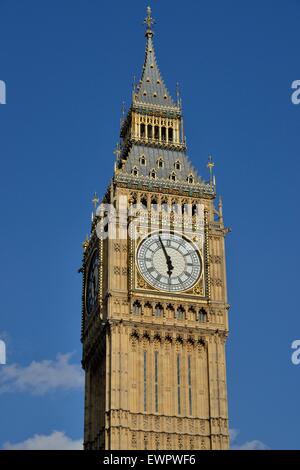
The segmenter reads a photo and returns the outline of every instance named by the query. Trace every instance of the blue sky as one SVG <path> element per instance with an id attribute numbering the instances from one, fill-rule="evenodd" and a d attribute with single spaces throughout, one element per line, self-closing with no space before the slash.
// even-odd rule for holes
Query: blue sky
<path id="1" fill-rule="evenodd" d="M 27 441 L 22 447 L 60 445 L 76 449 L 83 433 L 83 401 L 80 357 L 81 276 L 76 273 L 81 261 L 81 244 L 89 228 L 92 192 L 103 193 L 112 174 L 114 159 L 113 151 L 118 138 L 121 102 L 130 102 L 133 75 L 139 77 L 144 57 L 145 42 L 142 23 L 147 3 L 141 0 L 104 2 L 93 0 L 25 0 L 0 0 L 0 80 L 6 81 L 7 105 L 0 105 L 0 138 L 1 288 L 0 335 L 7 343 L 8 366 L 0 366 L 0 448 Z M 299 267 L 299 148 L 300 107 L 291 103 L 291 83 L 300 78 L 299 44 L 300 1 L 258 0 L 246 1 L 230 0 L 184 1 L 151 1 L 156 22 L 155 42 L 159 65 L 169 89 L 174 95 L 177 80 L 181 87 L 189 155 L 201 175 L 207 176 L 206 162 L 209 153 L 215 157 L 218 192 L 223 195 L 225 223 L 233 229 L 227 240 L 228 287 L 230 304 L 230 335 L 227 348 L 230 427 L 237 446 L 299 449 L 299 399 L 300 367 L 291 364 L 291 342 L 300 338 L 298 297 Z"/>

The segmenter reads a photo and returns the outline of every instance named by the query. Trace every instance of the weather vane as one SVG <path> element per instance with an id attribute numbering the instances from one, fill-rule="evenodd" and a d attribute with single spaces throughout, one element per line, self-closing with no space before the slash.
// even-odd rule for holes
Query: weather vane
<path id="1" fill-rule="evenodd" d="M 147 32 L 145 33 L 152 33 L 152 25 L 155 24 L 155 21 L 152 16 L 152 11 L 150 6 L 148 6 L 147 9 L 147 16 L 144 21 L 144 22 L 147 26 Z"/>

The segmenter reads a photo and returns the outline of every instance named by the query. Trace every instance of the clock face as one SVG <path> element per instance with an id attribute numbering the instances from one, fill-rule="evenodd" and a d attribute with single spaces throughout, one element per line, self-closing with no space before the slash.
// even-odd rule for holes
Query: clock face
<path id="1" fill-rule="evenodd" d="M 87 314 L 91 314 L 97 302 L 98 294 L 99 279 L 98 258 L 97 251 L 93 255 L 89 265 L 87 280 L 86 302 Z"/>
<path id="2" fill-rule="evenodd" d="M 164 233 L 157 233 L 151 235 L 142 242 L 137 251 L 137 261 L 139 269 L 146 281 L 154 287 L 160 290 L 171 292 L 177 292 L 186 290 L 190 288 L 196 283 L 200 276 L 202 271 L 202 263 L 200 255 L 193 243 L 182 237 L 176 234 Z"/>

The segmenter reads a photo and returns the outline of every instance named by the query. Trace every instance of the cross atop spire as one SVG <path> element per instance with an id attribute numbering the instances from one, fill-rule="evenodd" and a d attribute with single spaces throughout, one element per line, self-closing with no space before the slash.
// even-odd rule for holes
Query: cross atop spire
<path id="1" fill-rule="evenodd" d="M 152 16 L 152 11 L 150 6 L 148 6 L 147 9 L 147 16 L 144 21 L 144 22 L 147 26 L 147 29 L 145 35 L 148 37 L 152 37 L 153 35 L 152 26 L 155 22 L 155 21 Z"/>
<path id="2" fill-rule="evenodd" d="M 152 26 L 155 22 L 152 16 L 152 11 L 150 7 L 147 7 L 147 16 L 144 21 L 147 27 L 145 35 L 146 37 L 146 47 L 145 60 L 141 79 L 137 86 L 134 87 L 133 98 L 135 104 L 139 103 L 145 105 L 166 107 L 178 110 L 178 108 L 169 93 L 160 73 L 156 59 L 153 41 L 153 34 Z"/>

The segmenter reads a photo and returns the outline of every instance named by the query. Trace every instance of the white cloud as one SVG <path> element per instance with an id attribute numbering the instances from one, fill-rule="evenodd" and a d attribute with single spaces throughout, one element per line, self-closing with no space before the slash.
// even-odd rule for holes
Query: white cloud
<path id="1" fill-rule="evenodd" d="M 235 442 L 237 437 L 239 433 L 239 430 L 235 429 L 229 429 L 230 441 L 231 444 Z"/>
<path id="2" fill-rule="evenodd" d="M 233 450 L 268 450 L 269 448 L 262 442 L 258 440 L 256 440 L 248 441 L 242 444 L 236 444 L 236 439 L 240 432 L 238 429 L 231 429 L 229 430 L 230 438 L 230 449 Z"/>
<path id="3" fill-rule="evenodd" d="M 2 446 L 4 450 L 83 450 L 83 444 L 82 439 L 74 440 L 67 436 L 64 432 L 58 431 L 54 431 L 49 435 L 41 435 L 37 434 L 30 438 L 22 442 L 17 443 L 13 443 L 7 442 Z"/>
<path id="4" fill-rule="evenodd" d="M 28 366 L 23 366 L 15 364 L 5 366 L 0 368 L 0 393 L 13 392 L 29 392 L 33 394 L 41 395 L 51 391 L 76 389 L 82 387 L 84 382 L 83 372 L 79 364 L 71 364 L 70 361 L 72 354 L 69 353 L 65 354 L 58 354 L 55 360 L 44 360 L 39 362 L 35 361 L 31 362 Z"/>

